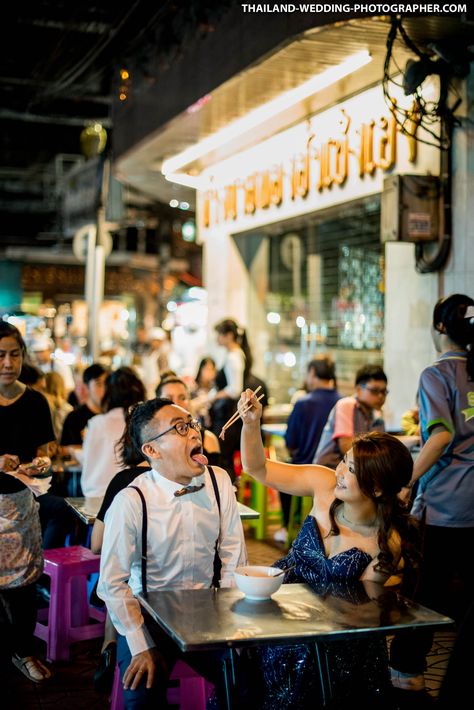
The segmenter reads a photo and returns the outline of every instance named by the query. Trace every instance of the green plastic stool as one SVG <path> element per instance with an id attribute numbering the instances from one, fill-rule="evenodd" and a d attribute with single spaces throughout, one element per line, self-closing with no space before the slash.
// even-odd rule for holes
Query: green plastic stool
<path id="1" fill-rule="evenodd" d="M 296 537 L 303 523 L 313 506 L 313 498 L 309 496 L 292 496 L 291 501 L 288 528 L 287 544 L 289 548 Z"/>
<path id="2" fill-rule="evenodd" d="M 243 471 L 240 478 L 238 493 L 238 500 L 259 512 L 259 518 L 245 521 L 245 523 L 255 530 L 255 540 L 261 540 L 265 539 L 268 525 L 271 522 L 281 524 L 282 518 L 281 510 L 268 510 L 268 495 L 269 491 L 268 487 L 257 481 Z M 250 501 L 245 496 L 245 491 L 248 483 L 250 490 Z"/>

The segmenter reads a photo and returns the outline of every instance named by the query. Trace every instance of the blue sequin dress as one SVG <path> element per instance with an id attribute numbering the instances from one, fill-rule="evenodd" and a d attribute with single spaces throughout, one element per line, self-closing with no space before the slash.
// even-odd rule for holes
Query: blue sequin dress
<path id="1" fill-rule="evenodd" d="M 286 573 L 284 583 L 307 583 L 319 594 L 331 594 L 346 599 L 352 603 L 362 604 L 368 601 L 363 585 L 357 581 L 373 558 L 369 554 L 355 547 L 331 557 L 326 555 L 320 530 L 314 517 L 308 516 L 288 555 L 273 565 L 282 569 L 296 566 Z M 386 641 L 383 637 L 373 639 L 364 638 L 348 641 L 334 641 L 329 644 L 317 644 L 324 647 L 329 666 L 333 691 L 333 707 L 353 709 L 358 698 L 369 708 L 383 707 L 384 699 L 390 687 Z M 314 644 L 302 644 L 295 646 L 276 646 L 259 648 L 253 661 L 259 664 L 263 677 L 263 690 L 259 705 L 262 710 L 317 708 L 322 706 Z"/>

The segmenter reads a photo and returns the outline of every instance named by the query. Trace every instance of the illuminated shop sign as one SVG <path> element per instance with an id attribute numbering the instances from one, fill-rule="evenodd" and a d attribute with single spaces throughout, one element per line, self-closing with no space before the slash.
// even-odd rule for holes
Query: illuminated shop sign
<path id="1" fill-rule="evenodd" d="M 412 135 L 406 135 L 399 130 L 394 109 L 390 110 L 383 101 L 381 90 L 378 86 L 265 141 L 261 144 L 208 169 L 203 175 L 213 187 L 199 194 L 200 226 L 207 229 L 222 223 L 242 223 L 252 227 L 253 218 L 260 222 L 272 214 L 274 220 L 285 218 L 293 213 L 316 209 L 367 193 L 381 190 L 383 175 L 389 171 L 404 172 L 416 172 L 414 166 L 423 171 L 436 168 L 436 160 L 432 154 L 435 149 L 429 148 L 423 153 L 431 153 L 431 161 L 422 156 L 421 162 L 419 145 L 413 136 L 417 134 L 419 121 L 415 106 L 412 107 L 411 119 L 406 128 Z"/>

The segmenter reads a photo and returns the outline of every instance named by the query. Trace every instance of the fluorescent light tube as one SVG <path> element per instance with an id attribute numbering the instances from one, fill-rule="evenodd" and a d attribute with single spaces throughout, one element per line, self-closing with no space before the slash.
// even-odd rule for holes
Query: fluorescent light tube
<path id="1" fill-rule="evenodd" d="M 262 105 L 213 134 L 176 155 L 164 161 L 162 165 L 162 173 L 166 175 L 174 173 L 210 152 L 219 148 L 241 135 L 253 129 L 260 124 L 343 78 L 369 63 L 372 59 L 368 51 L 363 50 L 346 58 L 343 62 L 322 72 L 295 88 L 284 93 L 272 100 Z M 167 178 L 174 182 L 177 175 L 171 176 Z"/>

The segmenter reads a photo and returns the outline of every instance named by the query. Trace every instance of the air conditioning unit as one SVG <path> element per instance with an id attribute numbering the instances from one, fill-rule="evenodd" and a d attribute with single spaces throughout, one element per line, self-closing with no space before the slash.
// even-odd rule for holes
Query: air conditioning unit
<path id="1" fill-rule="evenodd" d="M 438 240 L 439 232 L 440 184 L 438 177 L 422 175 L 393 175 L 384 180 L 381 204 L 381 242 L 396 241 L 422 242 Z"/>

